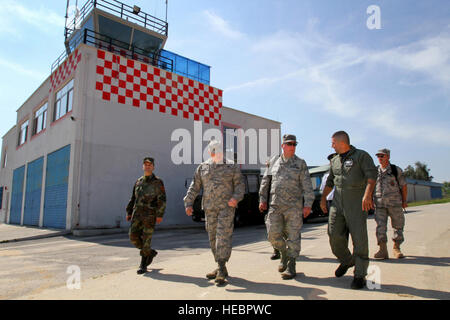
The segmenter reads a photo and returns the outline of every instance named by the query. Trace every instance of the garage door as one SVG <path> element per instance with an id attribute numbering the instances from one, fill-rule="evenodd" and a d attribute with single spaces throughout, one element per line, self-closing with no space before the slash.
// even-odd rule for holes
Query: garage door
<path id="1" fill-rule="evenodd" d="M 10 223 L 13 224 L 20 224 L 21 222 L 22 205 L 24 180 L 25 166 L 16 169 L 13 173 L 12 193 L 11 198 Z"/>
<path id="2" fill-rule="evenodd" d="M 24 218 L 23 225 L 39 226 L 41 199 L 42 182 L 43 170 L 43 165 L 44 159 L 42 157 L 28 164 L 25 195 Z"/>
<path id="3" fill-rule="evenodd" d="M 48 155 L 47 161 L 46 178 L 44 208 L 44 221 L 43 223 L 44 227 L 48 227 L 62 229 L 66 229 L 67 196 L 68 190 L 68 182 L 70 159 L 70 145 Z"/>

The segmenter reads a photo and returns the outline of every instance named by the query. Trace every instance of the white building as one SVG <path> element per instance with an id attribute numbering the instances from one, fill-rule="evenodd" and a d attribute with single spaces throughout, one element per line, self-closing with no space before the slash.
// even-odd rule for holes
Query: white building
<path id="1" fill-rule="evenodd" d="M 218 129 L 222 133 L 227 129 L 268 129 L 267 156 L 278 152 L 280 123 L 222 106 L 222 90 L 209 85 L 209 67 L 169 52 L 162 50 L 167 37 L 167 23 L 156 19 L 159 29 L 149 22 L 152 17 L 116 1 L 123 11 L 108 7 L 109 2 L 89 0 L 80 13 L 81 21 L 74 20 L 74 29 L 67 28 L 67 54 L 58 60 L 51 75 L 17 111 L 17 124 L 3 136 L 1 154 L 0 185 L 0 222 L 62 229 L 109 228 L 126 225 L 125 208 L 130 198 L 133 184 L 142 173 L 142 159 L 146 156 L 155 157 L 155 174 L 164 180 L 167 196 L 167 207 L 163 225 L 184 225 L 194 223 L 185 214 L 182 200 L 186 192 L 185 180 L 193 175 L 200 149 L 206 147 L 208 138 L 202 135 L 209 129 Z M 172 141 L 172 134 L 181 128 L 192 136 L 192 145 L 184 156 L 192 160 L 191 164 L 177 164 L 172 161 L 174 149 L 181 141 Z M 248 139 L 238 143 L 233 141 L 235 147 L 249 146 Z M 259 168 L 259 164 L 241 166 L 244 168 Z M 230 147 L 230 138 L 224 137 L 226 145 Z M 275 148 L 271 148 L 271 139 L 277 142 Z M 259 162 L 265 162 L 264 156 Z"/>

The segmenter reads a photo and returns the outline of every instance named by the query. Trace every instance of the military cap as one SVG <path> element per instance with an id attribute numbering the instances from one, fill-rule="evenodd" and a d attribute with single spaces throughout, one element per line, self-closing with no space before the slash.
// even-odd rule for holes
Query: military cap
<path id="1" fill-rule="evenodd" d="M 216 140 L 211 140 L 208 146 L 208 151 L 211 153 L 223 153 L 223 147 L 222 143 Z"/>
<path id="2" fill-rule="evenodd" d="M 154 163 L 154 159 L 150 157 L 146 157 L 143 159 L 143 163 L 147 162 L 147 161 L 152 163 L 153 165 Z"/>
<path id="3" fill-rule="evenodd" d="M 386 148 L 380 150 L 376 153 L 377 157 L 379 154 L 384 154 L 388 156 L 390 156 L 390 150 Z"/>
<path id="4" fill-rule="evenodd" d="M 283 137 L 283 144 L 290 142 L 294 142 L 297 146 L 298 141 L 297 143 L 296 137 L 295 135 L 287 134 L 286 133 Z"/>

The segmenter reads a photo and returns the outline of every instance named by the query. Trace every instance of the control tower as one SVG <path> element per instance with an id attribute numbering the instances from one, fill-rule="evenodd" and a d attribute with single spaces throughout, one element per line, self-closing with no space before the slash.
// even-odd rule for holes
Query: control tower
<path id="1" fill-rule="evenodd" d="M 69 9 L 73 8 L 68 0 L 66 9 L 65 40 L 66 51 L 52 64 L 52 72 L 82 43 L 120 55 L 124 57 L 150 64 L 159 68 L 176 73 L 206 84 L 210 85 L 210 66 L 197 62 L 164 49 L 168 36 L 167 7 L 167 1 L 161 0 L 166 5 L 166 18 L 162 19 L 144 12 L 137 5 L 131 6 L 116 0 L 88 0 L 79 10 L 76 2 L 73 15 L 69 18 Z"/>

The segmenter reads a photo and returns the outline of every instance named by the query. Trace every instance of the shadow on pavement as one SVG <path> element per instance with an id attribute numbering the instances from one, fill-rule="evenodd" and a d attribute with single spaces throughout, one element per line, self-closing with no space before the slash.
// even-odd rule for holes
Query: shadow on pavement
<path id="1" fill-rule="evenodd" d="M 248 280 L 236 277 L 229 277 L 228 282 L 233 285 L 233 286 L 240 287 L 243 289 L 227 289 L 227 291 L 235 293 L 243 293 L 266 294 L 274 295 L 279 296 L 296 296 L 301 297 L 306 300 L 326 300 L 326 298 L 320 296 L 326 294 L 326 292 L 320 289 L 314 288 L 308 288 L 300 287 L 287 284 L 289 283 L 287 280 L 286 284 L 253 282 Z M 298 273 L 296 278 L 302 277 L 302 273 Z"/>
<path id="2" fill-rule="evenodd" d="M 167 281 L 178 283 L 190 283 L 198 286 L 204 288 L 208 287 L 215 286 L 214 282 L 210 282 L 206 277 L 202 278 L 176 274 L 166 274 L 160 273 L 163 269 L 150 269 L 143 277 L 148 277 L 156 280 Z"/>

